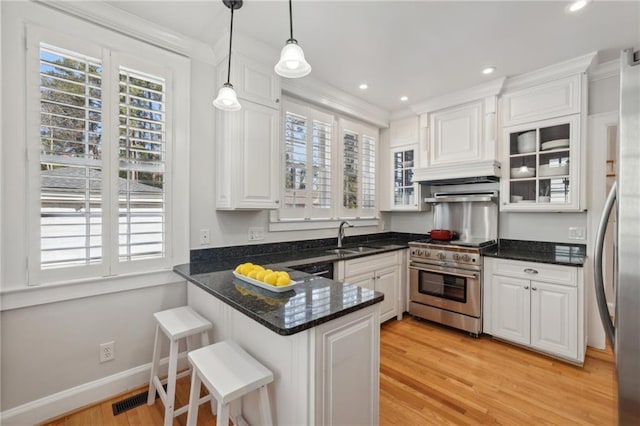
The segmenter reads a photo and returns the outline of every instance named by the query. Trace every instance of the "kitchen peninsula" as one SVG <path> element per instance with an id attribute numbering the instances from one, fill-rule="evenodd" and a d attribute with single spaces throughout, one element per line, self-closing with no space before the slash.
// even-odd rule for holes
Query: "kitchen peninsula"
<path id="1" fill-rule="evenodd" d="M 275 424 L 289 425 L 306 424 L 378 424 L 379 367 L 379 304 L 383 299 L 383 295 L 372 290 L 338 282 L 297 271 L 289 271 L 292 280 L 300 282 L 289 291 L 278 293 L 259 288 L 234 277 L 230 269 L 211 263 L 193 263 L 177 266 L 173 269 L 188 280 L 188 305 L 213 322 L 213 341 L 232 339 L 274 373 L 275 379 L 269 388 Z M 259 420 L 258 404 L 254 395 L 248 395 L 243 406 L 243 413 L 248 422 L 257 424 Z"/>

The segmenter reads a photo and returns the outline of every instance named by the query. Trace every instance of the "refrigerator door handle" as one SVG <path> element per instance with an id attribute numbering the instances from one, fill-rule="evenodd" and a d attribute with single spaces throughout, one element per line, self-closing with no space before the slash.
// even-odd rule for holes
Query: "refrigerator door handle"
<path id="1" fill-rule="evenodd" d="M 609 314 L 605 293 L 603 274 L 603 256 L 604 238 L 612 209 L 615 204 L 617 196 L 617 183 L 614 182 L 606 200 L 596 236 L 595 245 L 594 272 L 594 280 L 596 299 L 601 319 L 604 327 L 605 333 L 612 347 L 615 348 L 615 330 L 613 322 Z"/>

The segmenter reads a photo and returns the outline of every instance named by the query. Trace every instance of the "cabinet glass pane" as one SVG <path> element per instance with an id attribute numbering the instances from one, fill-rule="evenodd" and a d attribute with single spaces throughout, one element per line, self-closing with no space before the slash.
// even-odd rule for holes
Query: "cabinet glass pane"
<path id="1" fill-rule="evenodd" d="M 567 177 L 560 177 L 562 178 L 540 179 L 539 186 L 539 202 L 544 203 L 566 203 L 570 202 L 570 179 Z"/>
<path id="2" fill-rule="evenodd" d="M 414 192 L 412 183 L 414 160 L 414 150 L 397 151 L 393 153 L 393 189 L 394 193 L 393 202 L 395 206 L 404 206 L 413 205 Z"/>

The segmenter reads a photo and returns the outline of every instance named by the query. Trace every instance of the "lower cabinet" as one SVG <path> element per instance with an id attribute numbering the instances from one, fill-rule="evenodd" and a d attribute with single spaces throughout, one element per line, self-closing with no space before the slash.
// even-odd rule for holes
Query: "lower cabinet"
<path id="1" fill-rule="evenodd" d="M 396 251 L 339 262 L 338 269 L 338 279 L 343 282 L 367 288 L 384 293 L 384 299 L 380 306 L 380 321 L 383 322 L 394 317 L 400 319 L 403 311 L 400 307 L 402 294 L 401 290 L 400 271 L 402 260 L 400 252 Z"/>
<path id="2" fill-rule="evenodd" d="M 584 362 L 585 344 L 584 293 L 582 279 L 582 268 L 489 258 L 485 258 L 484 298 L 485 302 L 484 332 L 500 338 L 579 363 Z"/>

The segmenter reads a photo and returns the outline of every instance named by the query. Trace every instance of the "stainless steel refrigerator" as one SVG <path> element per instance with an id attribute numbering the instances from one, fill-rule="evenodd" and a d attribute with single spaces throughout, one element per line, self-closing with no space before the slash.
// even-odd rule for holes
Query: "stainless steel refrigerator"
<path id="1" fill-rule="evenodd" d="M 594 263 L 595 267 L 595 282 L 598 307 L 607 337 L 615 352 L 618 387 L 618 417 L 620 425 L 640 425 L 640 52 L 628 49 L 621 52 L 620 65 L 619 151 L 617 178 L 607 199 L 596 238 Z M 615 254 L 617 263 L 615 290 L 616 296 L 614 322 L 611 321 L 605 297 L 602 269 L 604 238 L 610 212 L 615 204 L 617 217 L 616 242 Z"/>

